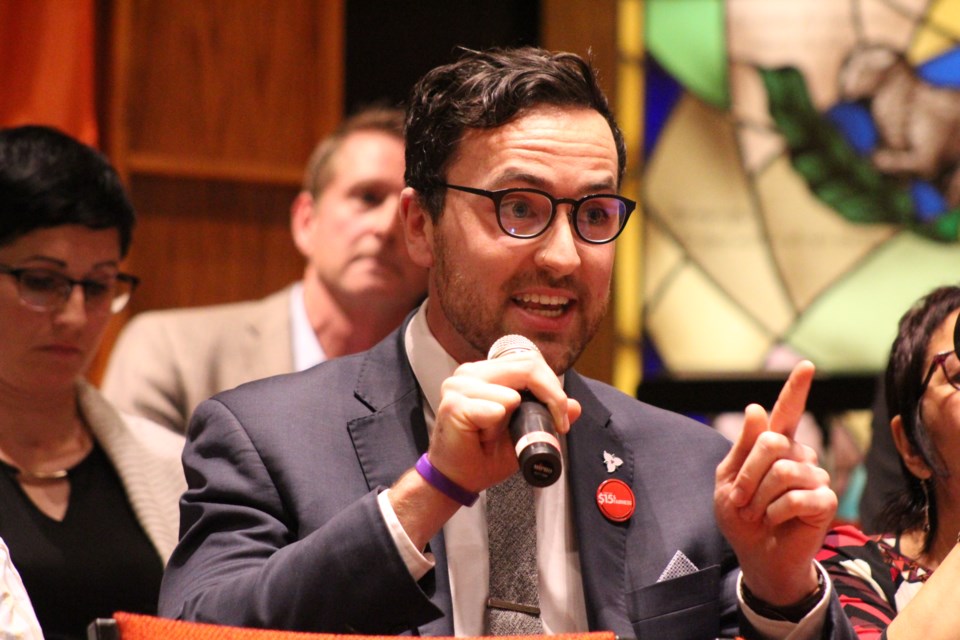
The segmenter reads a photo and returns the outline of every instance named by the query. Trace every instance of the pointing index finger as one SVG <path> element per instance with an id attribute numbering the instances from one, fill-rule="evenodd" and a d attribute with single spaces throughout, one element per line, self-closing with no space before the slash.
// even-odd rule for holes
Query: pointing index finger
<path id="1" fill-rule="evenodd" d="M 785 383 L 771 412 L 769 424 L 770 430 L 784 435 L 793 439 L 801 417 L 805 410 L 805 405 L 812 383 L 815 371 L 813 363 L 807 360 L 803 360 L 794 367 Z"/>

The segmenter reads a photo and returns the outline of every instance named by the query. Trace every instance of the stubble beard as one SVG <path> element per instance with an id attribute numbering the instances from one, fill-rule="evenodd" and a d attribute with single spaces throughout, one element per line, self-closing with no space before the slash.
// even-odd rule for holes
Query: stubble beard
<path id="1" fill-rule="evenodd" d="M 502 305 L 493 310 L 479 294 L 483 289 L 482 279 L 458 268 L 458 262 L 442 232 L 436 230 L 435 235 L 435 260 L 431 274 L 434 284 L 435 295 L 444 315 L 461 337 L 483 358 L 493 343 L 503 335 L 518 332 L 502 325 L 507 305 L 511 304 L 505 293 Z M 598 330 L 609 304 L 609 286 L 593 311 L 582 306 L 570 340 L 551 333 L 528 332 L 526 336 L 538 346 L 551 369 L 559 375 L 571 368 Z M 580 283 L 567 281 L 565 286 L 574 288 L 580 301 L 589 299 L 593 295 Z M 530 275 L 519 274 L 503 285 L 505 291 L 517 290 L 521 281 L 529 281 Z M 546 274 L 533 275 L 539 283 L 551 280 Z"/>

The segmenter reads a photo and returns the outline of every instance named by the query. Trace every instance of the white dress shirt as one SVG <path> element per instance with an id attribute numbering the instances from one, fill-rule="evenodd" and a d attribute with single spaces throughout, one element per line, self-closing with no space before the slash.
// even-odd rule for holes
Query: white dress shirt
<path id="1" fill-rule="evenodd" d="M 297 282 L 291 287 L 290 304 L 291 332 L 292 338 L 294 371 L 303 371 L 327 359 L 324 351 L 309 321 L 305 307 L 303 286 L 302 282 Z"/>

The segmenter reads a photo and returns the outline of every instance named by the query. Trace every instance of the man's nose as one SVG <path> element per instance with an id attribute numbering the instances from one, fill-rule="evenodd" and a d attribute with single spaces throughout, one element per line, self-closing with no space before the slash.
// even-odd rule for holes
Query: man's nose
<path id="1" fill-rule="evenodd" d="M 579 267 L 581 262 L 577 244 L 576 233 L 572 226 L 572 222 L 566 205 L 561 205 L 562 209 L 558 211 L 550 227 L 541 238 L 535 253 L 534 258 L 537 265 L 559 276 L 569 275 Z"/>

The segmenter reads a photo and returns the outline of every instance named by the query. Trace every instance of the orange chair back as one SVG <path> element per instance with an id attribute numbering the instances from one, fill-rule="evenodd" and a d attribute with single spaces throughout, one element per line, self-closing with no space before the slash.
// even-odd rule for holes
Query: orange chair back
<path id="1" fill-rule="evenodd" d="M 254 629 L 188 622 L 172 620 L 144 615 L 119 612 L 114 614 L 120 640 L 371 640 L 397 640 L 395 636 L 349 635 Z M 592 632 L 577 634 L 561 634 L 550 636 L 550 640 L 616 640 L 614 632 Z M 496 640 L 509 640 L 522 637 L 501 636 Z M 454 640 L 453 637 L 439 640 Z"/>
<path id="2" fill-rule="evenodd" d="M 339 637 L 333 634 L 327 634 L 242 628 L 210 624 L 180 621 L 139 614 L 118 612 L 114 615 L 120 640 L 297 640 L 333 640 Z"/>

